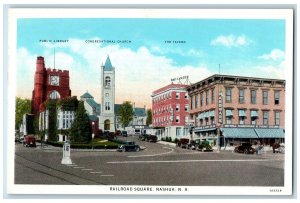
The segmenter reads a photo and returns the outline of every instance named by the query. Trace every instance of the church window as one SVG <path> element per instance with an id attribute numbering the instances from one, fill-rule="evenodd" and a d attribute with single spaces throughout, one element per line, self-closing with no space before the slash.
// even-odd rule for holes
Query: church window
<path id="1" fill-rule="evenodd" d="M 111 103 L 107 102 L 105 104 L 105 110 L 110 110 L 110 104 Z"/>
<path id="2" fill-rule="evenodd" d="M 105 76 L 105 88 L 110 88 L 111 83 L 111 79 L 108 75 L 106 78 Z"/>
<path id="3" fill-rule="evenodd" d="M 52 91 L 49 95 L 49 98 L 52 99 L 59 99 L 60 98 L 60 94 L 56 91 Z"/>

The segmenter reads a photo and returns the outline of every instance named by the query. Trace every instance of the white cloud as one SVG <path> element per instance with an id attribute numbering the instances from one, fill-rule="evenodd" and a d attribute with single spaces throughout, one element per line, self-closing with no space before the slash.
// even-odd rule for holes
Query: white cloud
<path id="1" fill-rule="evenodd" d="M 281 60 L 285 59 L 285 52 L 279 49 L 273 49 L 270 53 L 259 56 L 258 57 L 259 59 L 270 60 Z"/>
<path id="2" fill-rule="evenodd" d="M 23 98 L 27 98 L 31 99 L 34 85 L 34 75 L 36 64 L 36 57 L 33 53 L 29 53 L 27 49 L 23 47 L 22 47 L 17 50 L 16 76 L 17 78 L 16 83 L 17 81 L 17 90 L 16 95 Z"/>
<path id="3" fill-rule="evenodd" d="M 245 36 L 243 35 L 238 36 L 232 35 L 223 36 L 225 35 L 221 35 L 216 38 L 212 40 L 210 44 L 214 46 L 224 46 L 228 48 L 233 47 L 237 47 L 249 45 L 251 42 L 252 41 Z"/>
<path id="4" fill-rule="evenodd" d="M 181 48 L 161 47 L 157 45 L 154 45 L 150 47 L 150 51 L 153 53 L 156 53 L 164 55 L 167 54 L 175 54 L 186 57 L 188 56 L 191 57 L 202 57 L 206 54 L 204 52 L 200 50 L 190 49 L 186 51 L 182 50 Z"/>

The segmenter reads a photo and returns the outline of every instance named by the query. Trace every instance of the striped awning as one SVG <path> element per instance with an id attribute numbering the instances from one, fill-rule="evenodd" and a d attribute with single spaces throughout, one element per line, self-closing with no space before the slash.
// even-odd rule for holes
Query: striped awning
<path id="1" fill-rule="evenodd" d="M 233 116 L 232 111 L 231 109 L 226 109 L 226 117 L 228 117 Z"/>
<path id="2" fill-rule="evenodd" d="M 222 133 L 225 138 L 258 138 L 258 137 L 254 129 L 255 128 L 221 128 Z"/>
<path id="3" fill-rule="evenodd" d="M 251 117 L 258 117 L 258 115 L 257 111 L 251 111 Z"/>
<path id="4" fill-rule="evenodd" d="M 255 130 L 259 138 L 284 138 L 285 136 L 284 130 L 281 128 L 255 128 Z"/>
<path id="5" fill-rule="evenodd" d="M 210 117 L 215 117 L 215 110 L 211 110 L 213 111 L 210 111 Z"/>
<path id="6" fill-rule="evenodd" d="M 216 130 L 216 128 L 195 128 L 194 131 L 196 133 L 201 132 L 212 131 Z"/>
<path id="7" fill-rule="evenodd" d="M 239 113 L 239 117 L 246 117 L 246 115 L 245 110 L 239 110 L 238 113 Z"/>

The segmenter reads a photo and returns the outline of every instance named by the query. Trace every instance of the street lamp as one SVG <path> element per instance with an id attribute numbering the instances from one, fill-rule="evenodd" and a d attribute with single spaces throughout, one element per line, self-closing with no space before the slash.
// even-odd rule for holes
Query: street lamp
<path id="1" fill-rule="evenodd" d="M 93 145 L 94 141 L 94 135 L 95 137 L 94 130 L 94 124 L 95 124 L 93 120 L 92 125 L 92 149 L 94 149 Z"/>

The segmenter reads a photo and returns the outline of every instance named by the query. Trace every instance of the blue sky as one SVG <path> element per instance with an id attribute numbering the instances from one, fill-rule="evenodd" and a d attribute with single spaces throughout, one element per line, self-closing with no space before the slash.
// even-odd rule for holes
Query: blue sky
<path id="1" fill-rule="evenodd" d="M 184 75 L 188 75 L 192 83 L 196 82 L 219 72 L 219 63 L 221 67 L 221 74 L 225 74 L 277 78 L 285 79 L 283 73 L 285 58 L 285 20 L 242 20 L 194 19 L 73 19 L 18 19 L 17 49 L 18 63 L 17 72 L 17 96 L 30 98 L 33 87 L 33 81 L 36 57 L 40 55 L 45 57 L 46 67 L 53 67 L 53 51 L 55 46 L 56 54 L 56 68 L 70 70 L 71 80 L 71 87 L 73 95 L 81 96 L 87 90 L 95 97 L 96 101 L 100 102 L 100 65 L 105 62 L 105 58 L 109 55 L 112 63 L 116 70 L 116 102 L 120 103 L 125 100 L 130 100 L 141 106 L 146 105 L 150 107 L 151 99 L 150 95 L 154 90 L 170 83 L 170 78 Z M 106 40 L 114 40 L 116 43 L 85 43 L 89 39 Z M 40 42 L 40 40 L 68 40 L 68 43 L 58 43 Z M 117 40 L 130 40 L 130 43 L 118 43 Z M 173 41 L 185 41 L 185 43 L 173 43 Z M 172 41 L 166 44 L 165 41 Z"/>

